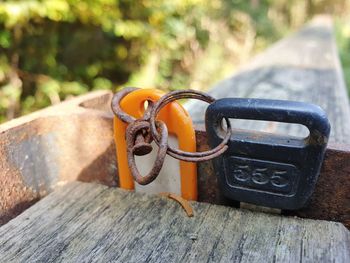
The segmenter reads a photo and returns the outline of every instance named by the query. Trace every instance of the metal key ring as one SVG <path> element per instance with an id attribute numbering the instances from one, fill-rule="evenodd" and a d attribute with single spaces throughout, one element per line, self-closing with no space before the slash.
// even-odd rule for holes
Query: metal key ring
<path id="1" fill-rule="evenodd" d="M 136 119 L 123 111 L 120 106 L 120 103 L 123 98 L 130 93 L 134 91 L 139 89 L 140 88 L 128 87 L 127 87 L 116 93 L 114 95 L 112 98 L 111 105 L 112 110 L 117 117 L 121 120 L 129 124 L 135 121 Z"/>
<path id="2" fill-rule="evenodd" d="M 161 132 L 161 139 L 156 159 L 154 164 L 150 172 L 146 176 L 142 176 L 139 171 L 136 165 L 135 156 L 135 146 L 134 142 L 137 134 L 140 130 L 149 128 L 150 124 L 148 121 L 140 120 L 129 125 L 126 132 L 127 140 L 127 155 L 130 171 L 135 181 L 141 185 L 146 185 L 150 183 L 156 179 L 163 165 L 166 156 L 168 144 L 168 132 L 167 127 L 164 122 L 160 121 L 156 121 L 157 125 Z"/>
<path id="3" fill-rule="evenodd" d="M 162 108 L 167 104 L 173 101 L 180 99 L 187 98 L 191 98 L 201 100 L 210 103 L 214 102 L 216 100 L 214 98 L 204 93 L 198 91 L 190 90 L 183 90 L 179 91 L 174 91 L 167 94 L 162 97 L 155 103 L 150 115 L 150 130 L 153 138 L 157 145 L 159 145 L 161 137 L 158 132 L 155 125 L 157 115 Z M 227 144 L 231 136 L 231 126 L 229 121 L 226 117 L 225 119 L 227 126 L 227 131 L 224 138 L 222 142 L 214 148 L 208 151 L 200 152 L 187 152 L 175 149 L 168 145 L 167 153 L 171 156 L 178 159 L 185 161 L 197 162 L 202 161 L 206 161 L 214 158 L 220 155 L 227 150 L 228 147 Z"/>

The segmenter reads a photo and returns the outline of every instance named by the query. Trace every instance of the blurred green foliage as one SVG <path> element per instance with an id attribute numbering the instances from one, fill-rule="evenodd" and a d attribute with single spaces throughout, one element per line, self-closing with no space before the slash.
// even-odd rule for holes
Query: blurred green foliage
<path id="1" fill-rule="evenodd" d="M 336 37 L 339 54 L 343 70 L 343 73 L 346 84 L 348 88 L 348 92 L 350 89 L 350 14 L 348 14 L 348 16 L 341 19 L 337 19 L 335 25 L 336 33 Z"/>
<path id="2" fill-rule="evenodd" d="M 346 0 L 212 0 L 83 0 L 14 0 L 0 2 L 0 122 L 38 109 L 90 90 L 103 89 L 114 89 L 122 85 L 152 86 L 167 90 L 187 88 L 205 89 L 231 72 L 255 52 L 262 49 L 288 32 L 299 27 L 314 14 L 321 12 L 335 13 L 340 16 L 350 10 Z M 349 52 L 348 38 L 342 46 Z"/>

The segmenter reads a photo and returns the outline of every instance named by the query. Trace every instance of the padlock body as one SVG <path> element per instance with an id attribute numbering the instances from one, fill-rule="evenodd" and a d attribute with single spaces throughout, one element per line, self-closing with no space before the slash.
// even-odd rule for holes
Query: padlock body
<path id="1" fill-rule="evenodd" d="M 308 127 L 310 131 L 309 137 L 304 139 L 288 136 L 282 136 L 268 133 L 239 130 L 233 130 L 228 149 L 223 155 L 214 160 L 215 173 L 218 178 L 220 187 L 224 195 L 231 199 L 263 206 L 292 210 L 305 206 L 313 192 L 319 175 L 328 139 L 330 128 L 329 123 L 324 113 L 320 108 L 310 104 L 296 102 L 280 101 L 271 100 L 259 100 L 237 99 L 223 99 L 215 102 L 208 107 L 206 115 L 206 123 L 209 143 L 213 148 L 221 142 L 224 133 L 221 129 L 221 119 L 226 118 L 234 118 L 266 120 L 285 122 L 300 123 Z M 269 105 L 273 105 L 272 110 Z"/>

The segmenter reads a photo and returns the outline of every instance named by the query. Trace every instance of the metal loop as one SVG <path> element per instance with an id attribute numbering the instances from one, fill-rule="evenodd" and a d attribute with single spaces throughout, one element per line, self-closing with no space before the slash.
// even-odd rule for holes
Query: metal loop
<path id="1" fill-rule="evenodd" d="M 134 149 L 136 137 L 139 131 L 145 129 L 149 129 L 150 123 L 144 120 L 139 120 L 141 121 L 136 121 L 128 125 L 126 132 L 127 150 L 127 155 L 130 171 L 135 181 L 141 185 L 146 185 L 150 183 L 155 180 L 159 173 L 162 167 L 166 156 L 168 144 L 168 132 L 167 127 L 164 122 L 160 121 L 156 121 L 156 125 L 157 125 L 160 131 L 160 136 L 161 138 L 159 143 L 159 147 L 156 159 L 154 164 L 150 172 L 146 176 L 142 176 L 139 171 L 136 165 L 135 158 L 135 147 Z"/>
<path id="2" fill-rule="evenodd" d="M 174 91 L 167 94 L 160 98 L 154 105 L 151 112 L 149 121 L 150 125 L 150 130 L 153 138 L 155 142 L 159 145 L 162 138 L 158 132 L 156 126 L 156 119 L 157 115 L 162 108 L 167 104 L 178 99 L 189 98 L 201 100 L 210 103 L 214 102 L 216 100 L 214 98 L 204 93 L 198 91 L 190 90 L 182 90 L 180 91 Z M 200 152 L 187 152 L 175 149 L 168 145 L 167 152 L 169 155 L 180 160 L 193 162 L 206 161 L 214 158 L 220 155 L 227 150 L 228 147 L 227 144 L 231 136 L 231 126 L 229 120 L 225 118 L 227 125 L 227 131 L 224 138 L 222 142 L 214 148 L 208 151 Z"/>
<path id="3" fill-rule="evenodd" d="M 112 110 L 117 117 L 121 120 L 129 124 L 135 121 L 136 119 L 123 111 L 120 106 L 120 103 L 123 98 L 130 93 L 136 90 L 138 90 L 138 88 L 131 87 L 127 87 L 114 94 L 113 98 L 112 99 L 111 106 Z"/>
<path id="4" fill-rule="evenodd" d="M 167 127 L 163 121 L 156 120 L 157 115 L 163 107 L 169 103 L 179 99 L 186 98 L 196 99 L 211 103 L 216 100 L 212 97 L 202 92 L 191 90 L 173 91 L 163 96 L 155 103 L 151 102 L 148 108 L 146 109 L 142 118 L 138 120 L 124 112 L 120 106 L 121 100 L 129 93 L 138 89 L 130 87 L 124 89 L 113 96 L 111 106 L 114 113 L 119 119 L 129 124 L 126 131 L 127 155 L 128 162 L 131 174 L 136 182 L 142 185 L 148 184 L 155 180 L 159 173 L 163 165 L 167 153 L 171 156 L 180 160 L 193 162 L 206 161 L 214 158 L 225 152 L 228 148 L 227 144 L 231 136 L 231 126 L 229 120 L 225 118 L 227 125 L 227 130 L 222 142 L 212 150 L 201 152 L 187 152 L 172 148 L 168 144 L 168 132 Z M 144 155 L 150 152 L 152 148 L 150 144 L 153 139 L 159 147 L 156 159 L 151 171 L 145 176 L 141 175 L 136 165 L 135 159 L 135 155 Z"/>

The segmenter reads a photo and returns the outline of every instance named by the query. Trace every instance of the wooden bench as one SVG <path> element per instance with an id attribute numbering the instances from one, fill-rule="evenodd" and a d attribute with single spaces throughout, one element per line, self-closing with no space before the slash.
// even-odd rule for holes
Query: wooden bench
<path id="1" fill-rule="evenodd" d="M 0 229 L 0 253 L 2 262 L 50 262 L 54 261 L 75 262 L 220 262 L 348 262 L 350 255 L 349 245 L 350 233 L 339 223 L 314 220 L 305 220 L 253 212 L 196 202 L 192 203 L 195 213 L 194 217 L 188 217 L 177 203 L 167 198 L 151 195 L 139 194 L 95 184 L 74 182 L 58 189 Z"/>
<path id="2" fill-rule="evenodd" d="M 136 262 L 144 261 L 159 262 L 203 262 L 231 261 L 242 262 L 293 262 L 298 261 L 321 262 L 350 262 L 350 233 L 341 223 L 305 219 L 260 213 L 241 209 L 196 202 L 192 202 L 195 212 L 194 218 L 188 218 L 180 206 L 173 201 L 162 197 L 127 192 L 114 187 L 118 182 L 112 131 L 112 115 L 108 108 L 111 93 L 100 93 L 88 95 L 13 121 L 0 126 L 0 187 L 0 219 L 4 225 L 0 227 L 0 262 L 103 261 Z M 350 127 L 347 121 L 350 111 L 335 45 L 330 21 L 323 17 L 318 18 L 294 35 L 281 41 L 262 54 L 231 78 L 219 84 L 210 91 L 216 97 L 259 97 L 307 101 L 319 104 L 328 112 L 332 127 L 331 142 L 347 143 Z M 199 104 L 191 103 L 187 107 L 197 122 L 203 119 Z M 300 134 L 299 129 L 276 125 L 273 131 Z M 199 180 L 199 187 L 203 190 L 212 183 Z M 267 128 L 250 124 L 249 128 L 263 130 Z M 68 182 L 78 180 L 88 183 Z M 204 165 L 199 169 L 209 169 Z"/>

